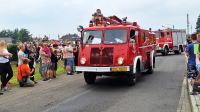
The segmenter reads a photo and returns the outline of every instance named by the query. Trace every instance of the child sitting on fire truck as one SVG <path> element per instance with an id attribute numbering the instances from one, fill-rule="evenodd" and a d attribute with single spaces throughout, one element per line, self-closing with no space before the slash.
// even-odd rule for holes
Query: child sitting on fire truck
<path id="1" fill-rule="evenodd" d="M 96 24 L 93 25 L 97 26 L 102 24 L 103 22 L 103 14 L 102 14 L 100 9 L 97 9 L 95 13 L 92 15 L 93 17 L 92 21 Z"/>

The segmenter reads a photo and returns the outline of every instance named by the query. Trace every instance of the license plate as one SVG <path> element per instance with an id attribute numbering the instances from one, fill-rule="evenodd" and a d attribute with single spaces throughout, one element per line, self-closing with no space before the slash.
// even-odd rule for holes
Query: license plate
<path id="1" fill-rule="evenodd" d="M 111 69 L 113 70 L 111 71 L 127 71 L 127 67 L 115 67 Z"/>

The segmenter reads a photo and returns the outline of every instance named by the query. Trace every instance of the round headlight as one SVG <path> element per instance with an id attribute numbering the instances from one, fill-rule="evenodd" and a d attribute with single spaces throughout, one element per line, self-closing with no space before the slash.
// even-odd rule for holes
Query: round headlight
<path id="1" fill-rule="evenodd" d="M 86 62 L 86 58 L 81 58 L 80 62 L 83 66 Z"/>
<path id="2" fill-rule="evenodd" d="M 124 58 L 120 57 L 118 59 L 118 64 L 120 65 L 124 64 Z"/>

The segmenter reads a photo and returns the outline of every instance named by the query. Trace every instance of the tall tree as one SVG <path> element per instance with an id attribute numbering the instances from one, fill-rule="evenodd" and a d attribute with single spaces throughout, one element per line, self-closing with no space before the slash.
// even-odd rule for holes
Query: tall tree
<path id="1" fill-rule="evenodd" d="M 2 30 L 0 33 L 0 37 L 12 37 L 12 31 L 10 30 Z"/>
<path id="2" fill-rule="evenodd" d="M 13 32 L 12 36 L 13 42 L 14 43 L 16 43 L 18 40 L 18 36 L 19 30 L 17 29 L 16 28 Z"/>
<path id="3" fill-rule="evenodd" d="M 18 33 L 18 39 L 22 42 L 31 41 L 31 36 L 30 32 L 26 29 L 20 29 Z"/>
<path id="4" fill-rule="evenodd" d="M 199 14 L 196 24 L 196 29 L 199 34 L 200 32 L 200 16 Z"/>

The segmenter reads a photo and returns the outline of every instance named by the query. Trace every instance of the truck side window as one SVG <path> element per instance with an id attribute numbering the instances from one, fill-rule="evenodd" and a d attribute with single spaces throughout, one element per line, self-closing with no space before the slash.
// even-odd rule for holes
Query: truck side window
<path id="1" fill-rule="evenodd" d="M 167 33 L 167 37 L 169 38 L 170 37 L 170 33 L 168 31 Z"/>
<path id="2" fill-rule="evenodd" d="M 145 43 L 146 40 L 146 36 L 145 32 L 142 33 L 142 37 Z"/>
<path id="3" fill-rule="evenodd" d="M 130 41 L 131 43 L 135 43 L 136 41 L 136 37 L 135 30 L 131 30 L 130 33 Z"/>
<path id="4" fill-rule="evenodd" d="M 161 32 L 161 37 L 164 38 L 164 32 Z"/>
<path id="5" fill-rule="evenodd" d="M 157 31 L 155 35 L 157 37 L 155 38 L 160 38 L 160 35 Z"/>

